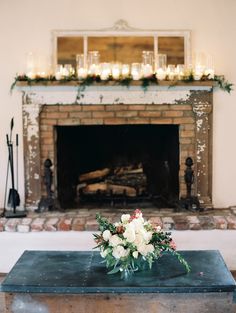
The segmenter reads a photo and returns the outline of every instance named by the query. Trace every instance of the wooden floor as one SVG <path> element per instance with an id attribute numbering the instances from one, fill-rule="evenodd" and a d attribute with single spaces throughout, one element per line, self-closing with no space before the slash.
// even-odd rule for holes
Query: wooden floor
<path id="1" fill-rule="evenodd" d="M 4 297 L 2 293 L 0 293 L 0 313 L 5 313 L 5 308 Z M 1 282 L 4 278 L 5 275 L 4 275 L 0 273 L 0 284 Z"/>

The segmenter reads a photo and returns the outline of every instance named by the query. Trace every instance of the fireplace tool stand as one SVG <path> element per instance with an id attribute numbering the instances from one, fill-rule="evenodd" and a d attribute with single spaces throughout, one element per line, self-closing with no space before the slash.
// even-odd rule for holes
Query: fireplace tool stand
<path id="1" fill-rule="evenodd" d="M 15 189 L 15 182 L 14 161 L 13 147 L 12 136 L 12 132 L 14 125 L 14 121 L 12 117 L 11 121 L 10 128 L 10 137 L 7 133 L 6 137 L 8 150 L 8 161 L 7 168 L 6 183 L 5 187 L 4 204 L 4 210 L 2 214 L 3 217 L 10 218 L 19 218 L 24 217 L 26 216 L 26 212 L 21 210 L 16 211 L 16 209 L 20 204 L 20 197 L 18 191 L 17 192 L 18 186 L 18 134 L 16 134 L 16 158 L 17 156 L 16 164 L 17 174 L 16 172 L 17 178 L 16 182 L 17 184 Z M 10 169 L 11 177 L 11 187 L 9 191 L 8 201 L 7 206 L 12 209 L 7 211 L 6 206 L 6 200 L 8 184 L 9 169 Z"/>

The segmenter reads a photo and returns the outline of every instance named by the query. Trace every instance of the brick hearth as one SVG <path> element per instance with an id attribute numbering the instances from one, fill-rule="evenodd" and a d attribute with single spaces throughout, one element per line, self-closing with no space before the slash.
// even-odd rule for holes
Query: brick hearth
<path id="1" fill-rule="evenodd" d="M 104 216 L 108 218 L 110 222 L 115 222 L 119 221 L 121 214 L 134 211 L 129 209 L 113 209 L 99 208 L 97 209 L 90 209 L 69 210 L 65 213 L 55 212 L 48 212 L 37 214 L 29 211 L 27 218 L 19 219 L 12 219 L 0 218 L 0 232 L 4 231 L 11 232 L 19 232 L 24 233 L 46 231 L 52 232 L 57 231 L 95 231 L 99 229 L 95 218 L 96 213 L 100 212 Z M 236 230 L 236 207 L 226 210 L 211 210 L 200 213 L 196 213 L 186 212 L 176 213 L 171 209 L 163 209 L 154 211 L 153 209 L 144 209 L 143 212 L 144 218 L 150 220 L 155 225 L 160 225 L 165 230 L 209 230 L 213 229 L 228 230 Z"/>

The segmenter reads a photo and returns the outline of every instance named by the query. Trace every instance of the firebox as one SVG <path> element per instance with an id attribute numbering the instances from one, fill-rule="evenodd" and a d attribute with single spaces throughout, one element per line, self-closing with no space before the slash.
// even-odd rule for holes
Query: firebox
<path id="1" fill-rule="evenodd" d="M 118 205 L 143 203 L 141 205 L 150 204 L 155 206 L 170 207 L 179 197 L 179 125 L 81 125 L 79 126 L 56 126 L 57 176 L 57 189 L 59 202 L 63 208 L 68 208 L 85 205 L 95 206 L 102 205 Z"/>

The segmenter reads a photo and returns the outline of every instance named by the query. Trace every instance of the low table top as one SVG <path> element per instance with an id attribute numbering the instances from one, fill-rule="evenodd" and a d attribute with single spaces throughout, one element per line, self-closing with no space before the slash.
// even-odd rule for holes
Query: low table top
<path id="1" fill-rule="evenodd" d="M 121 280 L 119 274 L 107 275 L 107 270 L 98 252 L 92 251 L 87 252 L 67 251 L 25 251 L 13 268 L 7 276 L 1 286 L 0 291 L 5 292 L 44 293 L 85 294 L 83 293 L 175 293 L 216 292 L 230 292 L 235 290 L 235 282 L 231 274 L 227 268 L 219 251 L 212 251 L 180 251 L 181 254 L 191 266 L 191 272 L 186 274 L 184 267 L 178 262 L 177 258 L 168 254 L 161 257 L 158 261 L 154 263 L 152 269 L 143 271 L 135 272 L 129 280 Z"/>

